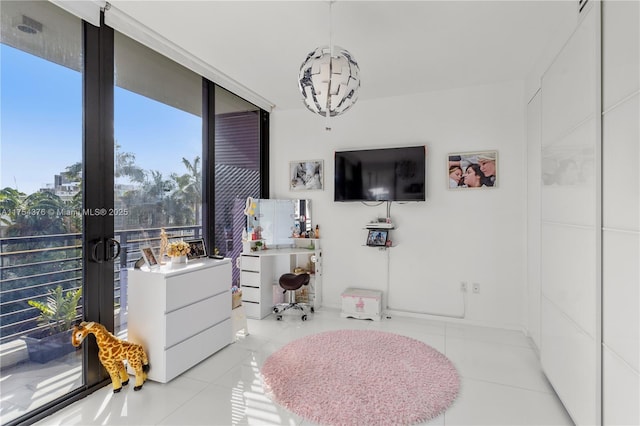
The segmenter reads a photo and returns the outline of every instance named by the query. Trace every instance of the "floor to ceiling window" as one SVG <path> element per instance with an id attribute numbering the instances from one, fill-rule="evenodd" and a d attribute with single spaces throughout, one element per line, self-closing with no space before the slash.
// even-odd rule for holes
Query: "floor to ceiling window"
<path id="1" fill-rule="evenodd" d="M 215 248 L 228 257 L 235 258 L 242 252 L 241 241 L 242 229 L 246 226 L 244 213 L 245 201 L 247 197 L 260 198 L 262 185 L 261 176 L 261 147 L 260 143 L 261 125 L 261 112 L 259 108 L 222 88 L 216 87 L 215 94 Z M 239 271 L 234 268 L 233 281 L 237 286 L 239 279 Z"/>
<path id="2" fill-rule="evenodd" d="M 2 379 L 1 418 L 3 424 L 46 405 L 83 385 L 82 354 L 70 345 L 70 324 L 83 316 L 81 299 L 83 287 L 82 232 L 82 127 L 83 123 L 82 100 L 83 63 L 82 46 L 82 21 L 47 2 L 21 2 L 3 1 L 0 8 L 1 16 L 0 72 L 1 78 L 0 141 L 0 293 L 1 297 L 0 354 Z"/>
<path id="3" fill-rule="evenodd" d="M 89 24 L 46 1 L 2 1 L 0 149 L 0 365 L 2 393 L 0 400 L 0 424 L 8 425 L 37 419 L 109 382 L 108 376 L 98 361 L 95 339 L 87 339 L 80 350 L 74 350 L 66 333 L 61 338 L 64 354 L 48 350 L 53 359 L 35 358 L 27 347 L 31 335 L 52 334 L 78 320 L 99 321 L 120 337 L 127 335 L 127 271 L 140 256 L 140 245 L 150 245 L 158 253 L 161 228 L 173 239 L 205 238 L 210 253 L 217 249 L 230 256 L 240 247 L 234 228 L 239 217 L 236 206 L 250 195 L 256 197 L 268 195 L 268 113 L 109 27 Z"/>
<path id="4" fill-rule="evenodd" d="M 122 247 L 119 265 L 115 275 L 115 323 L 117 332 L 126 329 L 126 308 L 127 268 L 140 258 L 140 246 L 151 246 L 159 255 L 160 233 L 164 228 L 170 242 L 179 239 L 202 238 L 202 80 L 200 76 L 116 31 L 114 39 L 115 84 L 114 97 L 114 114 L 115 158 L 114 217 L 115 233 Z"/>

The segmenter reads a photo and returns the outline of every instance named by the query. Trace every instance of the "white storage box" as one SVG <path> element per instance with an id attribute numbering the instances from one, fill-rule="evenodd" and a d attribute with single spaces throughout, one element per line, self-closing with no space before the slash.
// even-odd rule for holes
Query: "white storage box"
<path id="1" fill-rule="evenodd" d="M 350 317 L 358 319 L 369 319 L 378 321 L 381 319 L 382 293 L 381 291 L 361 289 L 349 288 L 342 293 L 342 317 Z"/>

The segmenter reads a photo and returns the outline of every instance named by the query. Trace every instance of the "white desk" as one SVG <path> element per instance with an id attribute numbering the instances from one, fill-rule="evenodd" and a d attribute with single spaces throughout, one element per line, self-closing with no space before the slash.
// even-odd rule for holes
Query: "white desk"
<path id="1" fill-rule="evenodd" d="M 310 273 L 311 279 L 308 288 L 309 302 L 316 310 L 321 306 L 322 256 L 319 239 L 301 239 L 292 239 L 293 247 L 262 250 L 242 254 L 240 258 L 240 283 L 242 290 L 242 301 L 247 318 L 262 319 L 271 313 L 274 305 L 274 292 L 282 293 L 283 290 L 279 287 L 278 280 L 282 274 L 291 272 L 298 267 L 305 269 Z M 315 255 L 315 264 L 310 260 Z M 312 249 L 308 248 L 310 244 L 314 245 Z"/>

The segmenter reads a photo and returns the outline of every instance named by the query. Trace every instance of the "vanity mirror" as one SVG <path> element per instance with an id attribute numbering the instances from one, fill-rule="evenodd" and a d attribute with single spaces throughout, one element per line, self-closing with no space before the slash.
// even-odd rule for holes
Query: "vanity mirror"
<path id="1" fill-rule="evenodd" d="M 248 217 L 247 227 L 255 229 L 259 226 L 261 230 L 261 236 L 268 248 L 275 248 L 292 246 L 294 241 L 290 240 L 294 233 L 301 234 L 313 232 L 312 224 L 311 200 L 305 199 L 254 199 L 256 205 L 253 216 Z"/>

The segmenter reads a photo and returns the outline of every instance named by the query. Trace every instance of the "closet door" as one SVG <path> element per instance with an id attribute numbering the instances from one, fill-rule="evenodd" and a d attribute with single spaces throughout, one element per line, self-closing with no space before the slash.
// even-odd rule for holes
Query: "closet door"
<path id="1" fill-rule="evenodd" d="M 540 205 L 541 171 L 540 163 L 541 144 L 540 140 L 541 98 L 539 90 L 527 104 L 527 200 L 527 239 L 528 243 L 527 254 L 527 324 L 530 335 L 539 352 L 540 349 L 540 244 Z"/>
<path id="2" fill-rule="evenodd" d="M 544 75 L 542 81 L 542 147 L 541 170 L 542 175 L 541 202 L 541 323 L 540 338 L 541 360 L 544 371 L 575 423 L 581 425 L 601 423 L 601 210 L 600 168 L 601 146 L 600 8 L 596 2 L 582 17 L 575 31 Z"/>

